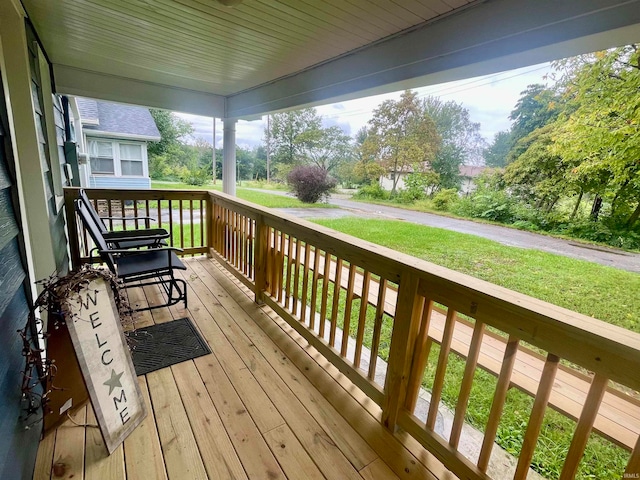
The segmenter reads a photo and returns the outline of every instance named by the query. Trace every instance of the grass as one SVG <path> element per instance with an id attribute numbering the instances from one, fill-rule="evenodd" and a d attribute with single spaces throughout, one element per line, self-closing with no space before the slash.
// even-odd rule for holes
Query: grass
<path id="1" fill-rule="evenodd" d="M 340 219 L 319 220 L 315 222 L 334 229 L 417 257 L 437 264 L 599 319 L 612 324 L 640 333 L 640 297 L 636 294 L 640 289 L 640 275 L 588 262 L 534 250 L 509 247 L 480 237 L 399 221 L 344 217 Z"/>
<path id="2" fill-rule="evenodd" d="M 238 198 L 269 208 L 338 208 L 333 205 L 325 203 L 320 203 L 310 204 L 304 203 L 293 197 L 270 193 L 269 191 L 259 191 L 247 188 L 238 187 L 236 191 Z M 208 185 L 198 186 L 188 185 L 183 183 L 169 182 L 152 181 L 152 189 L 172 189 L 209 190 L 222 191 L 222 185 L 219 181 L 216 185 Z"/>

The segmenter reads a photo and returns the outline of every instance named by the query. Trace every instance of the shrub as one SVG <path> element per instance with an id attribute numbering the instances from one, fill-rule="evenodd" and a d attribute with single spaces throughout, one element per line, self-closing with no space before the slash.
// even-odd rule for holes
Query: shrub
<path id="1" fill-rule="evenodd" d="M 202 168 L 196 168 L 192 169 L 187 169 L 182 173 L 180 177 L 183 182 L 187 184 L 197 186 L 201 186 L 208 182 L 210 176 L 206 169 Z"/>
<path id="2" fill-rule="evenodd" d="M 373 183 L 373 184 L 361 187 L 356 194 L 353 196 L 359 198 L 364 198 L 380 200 L 388 200 L 390 195 L 388 191 L 383 189 L 378 183 Z"/>
<path id="3" fill-rule="evenodd" d="M 449 210 L 458 200 L 458 195 L 456 189 L 442 189 L 434 196 L 432 202 L 433 206 L 436 210 L 445 211 Z"/>
<path id="4" fill-rule="evenodd" d="M 332 177 L 328 175 L 327 171 L 319 167 L 311 166 L 298 166 L 291 170 L 287 177 L 288 184 L 298 199 L 305 203 L 315 203 L 322 199 L 327 198 L 330 192 L 336 185 L 336 180 Z"/>

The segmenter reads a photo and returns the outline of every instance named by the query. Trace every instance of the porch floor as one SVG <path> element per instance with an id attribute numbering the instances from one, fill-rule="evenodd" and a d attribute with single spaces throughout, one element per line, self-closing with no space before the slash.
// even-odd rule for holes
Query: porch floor
<path id="1" fill-rule="evenodd" d="M 192 318 L 214 353 L 138 377 L 149 414 L 141 426 L 109 457 L 97 428 L 78 426 L 68 421 L 41 441 L 33 478 L 116 479 L 285 479 L 413 479 L 454 478 L 440 462 L 408 436 L 390 434 L 379 422 L 379 409 L 267 307 L 259 307 L 254 303 L 252 294 L 214 261 L 201 257 L 184 260 L 189 269 L 182 274 L 189 287 L 189 310 L 180 305 L 142 313 L 135 326 L 140 327 L 187 316 Z M 129 289 L 131 304 L 159 303 L 162 294 L 157 287 Z M 77 424 L 96 424 L 90 404 L 73 415 Z"/>

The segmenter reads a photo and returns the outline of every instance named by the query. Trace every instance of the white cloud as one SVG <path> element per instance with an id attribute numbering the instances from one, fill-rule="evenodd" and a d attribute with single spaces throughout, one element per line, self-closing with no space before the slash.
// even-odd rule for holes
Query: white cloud
<path id="1" fill-rule="evenodd" d="M 464 105 L 469 110 L 472 121 L 481 123 L 481 134 L 490 142 L 496 132 L 508 129 L 510 125 L 508 117 L 523 90 L 531 83 L 546 83 L 544 78 L 551 70 L 550 64 L 542 64 L 485 76 L 414 89 L 421 96 L 433 95 L 445 101 L 453 100 Z M 348 135 L 353 135 L 368 122 L 374 110 L 383 100 L 399 98 L 402 91 L 388 94 L 380 95 L 316 107 L 319 114 L 324 117 L 323 122 L 325 126 L 340 126 Z M 262 143 L 266 124 L 266 116 L 262 119 L 250 122 L 239 120 L 236 126 L 236 144 L 245 147 L 252 147 Z M 192 123 L 194 127 L 194 138 L 201 138 L 212 143 L 212 119 L 207 117 L 178 113 L 180 117 Z M 222 147 L 222 120 L 217 120 L 216 125 L 216 147 Z"/>

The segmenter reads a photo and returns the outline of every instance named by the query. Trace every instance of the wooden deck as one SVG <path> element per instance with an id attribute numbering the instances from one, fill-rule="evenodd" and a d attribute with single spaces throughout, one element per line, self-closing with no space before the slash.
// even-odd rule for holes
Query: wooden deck
<path id="1" fill-rule="evenodd" d="M 395 479 L 454 478 L 435 458 L 410 437 L 393 436 L 380 425 L 380 408 L 368 399 L 269 309 L 257 307 L 249 293 L 213 261 L 201 257 L 186 260 L 189 270 L 182 275 L 189 285 L 189 310 L 180 306 L 143 313 L 137 327 L 189 316 L 211 346 L 212 354 L 138 377 L 150 415 L 115 453 L 108 457 L 98 429 L 74 425 L 69 421 L 41 441 L 34 478 L 113 479 L 247 479 Z M 129 290 L 132 303 L 157 303 L 161 292 L 155 287 Z M 77 424 L 96 424 L 93 412 L 89 406 L 79 410 L 73 418 Z"/>

